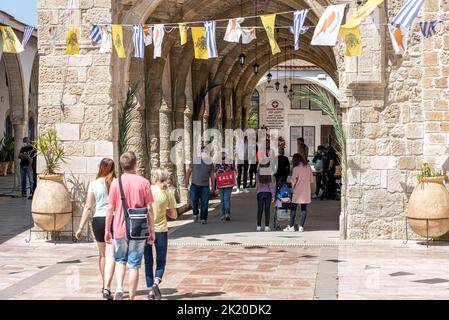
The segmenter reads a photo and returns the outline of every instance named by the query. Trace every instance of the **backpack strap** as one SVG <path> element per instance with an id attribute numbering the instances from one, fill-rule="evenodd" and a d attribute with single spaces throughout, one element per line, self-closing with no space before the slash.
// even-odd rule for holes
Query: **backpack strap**
<path id="1" fill-rule="evenodd" d="M 122 183 L 122 179 L 121 181 L 122 176 L 121 175 L 118 179 L 119 188 L 121 197 L 122 206 L 124 213 L 124 214 L 126 218 L 129 218 L 128 212 L 128 208 L 127 207 L 124 193 Z"/>

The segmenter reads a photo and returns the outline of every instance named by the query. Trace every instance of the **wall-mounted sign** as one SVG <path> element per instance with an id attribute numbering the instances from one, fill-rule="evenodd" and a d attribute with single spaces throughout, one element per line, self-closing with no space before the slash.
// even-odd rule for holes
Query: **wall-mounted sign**
<path id="1" fill-rule="evenodd" d="M 266 126 L 270 129 L 284 129 L 284 124 L 285 126 L 284 119 L 284 106 L 281 101 L 277 100 L 273 100 L 267 104 L 266 111 Z"/>

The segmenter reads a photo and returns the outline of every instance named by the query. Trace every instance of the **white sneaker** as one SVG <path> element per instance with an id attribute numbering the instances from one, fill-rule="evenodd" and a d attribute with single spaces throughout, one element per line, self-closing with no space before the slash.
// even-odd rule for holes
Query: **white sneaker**
<path id="1" fill-rule="evenodd" d="M 238 187 L 236 190 L 236 193 L 240 193 L 240 189 Z"/>
<path id="2" fill-rule="evenodd" d="M 293 226 L 292 227 L 288 226 L 282 230 L 285 232 L 294 232 L 295 230 Z"/>
<path id="3" fill-rule="evenodd" d="M 122 300 L 123 296 L 123 291 L 119 290 L 117 290 L 114 295 L 114 300 Z"/>
<path id="4" fill-rule="evenodd" d="M 261 226 L 257 226 L 256 232 L 257 231 L 258 232 L 262 231 L 262 227 Z"/>
<path id="5" fill-rule="evenodd" d="M 264 231 L 266 232 L 270 232 L 271 231 L 270 227 L 266 226 Z"/>
<path id="6" fill-rule="evenodd" d="M 298 232 L 304 232 L 304 228 L 300 226 L 299 225 Z"/>
<path id="7" fill-rule="evenodd" d="M 246 189 L 243 189 L 244 194 L 245 193 L 249 193 L 249 190 L 245 188 Z"/>

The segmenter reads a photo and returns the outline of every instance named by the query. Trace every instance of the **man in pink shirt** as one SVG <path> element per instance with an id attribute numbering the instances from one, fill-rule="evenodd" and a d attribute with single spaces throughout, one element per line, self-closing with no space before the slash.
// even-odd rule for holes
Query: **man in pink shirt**
<path id="1" fill-rule="evenodd" d="M 133 152 L 126 152 L 120 158 L 120 164 L 124 173 L 121 178 L 127 208 L 147 208 L 148 212 L 148 221 L 150 229 L 150 237 L 146 240 L 131 240 L 126 238 L 126 228 L 125 219 L 118 182 L 117 178 L 111 184 L 108 198 L 109 206 L 106 217 L 105 242 L 112 244 L 111 224 L 113 224 L 113 237 L 115 248 L 115 252 L 117 288 L 114 296 L 114 300 L 120 300 L 123 296 L 123 284 L 127 264 L 129 271 L 129 296 L 131 301 L 135 298 L 139 276 L 139 272 L 146 242 L 151 245 L 154 241 L 155 237 L 154 224 L 152 209 L 153 198 L 151 193 L 150 184 L 148 180 L 136 174 L 137 159 Z"/>

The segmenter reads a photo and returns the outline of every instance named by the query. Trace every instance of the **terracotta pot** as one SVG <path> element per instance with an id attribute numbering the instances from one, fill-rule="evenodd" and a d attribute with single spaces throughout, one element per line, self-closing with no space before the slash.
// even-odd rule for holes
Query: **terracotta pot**
<path id="1" fill-rule="evenodd" d="M 0 165 L 0 175 L 3 176 L 7 176 L 7 171 L 9 162 L 1 162 Z"/>
<path id="2" fill-rule="evenodd" d="M 39 175 L 36 189 L 33 196 L 32 209 L 32 214 L 34 222 L 38 227 L 46 231 L 59 231 L 63 229 L 71 219 L 72 213 L 72 204 L 70 194 L 64 183 L 63 175 Z"/>
<path id="3" fill-rule="evenodd" d="M 449 194 L 444 184 L 445 176 L 439 176 L 441 177 L 420 178 L 419 183 L 415 188 L 409 200 L 408 207 L 408 222 L 414 232 L 425 238 L 427 233 L 426 228 L 426 220 L 416 220 L 412 218 L 421 219 L 429 219 L 448 218 L 447 220 L 429 220 L 428 225 L 429 234 L 427 235 L 431 238 L 438 238 L 446 234 L 449 230 Z"/>

